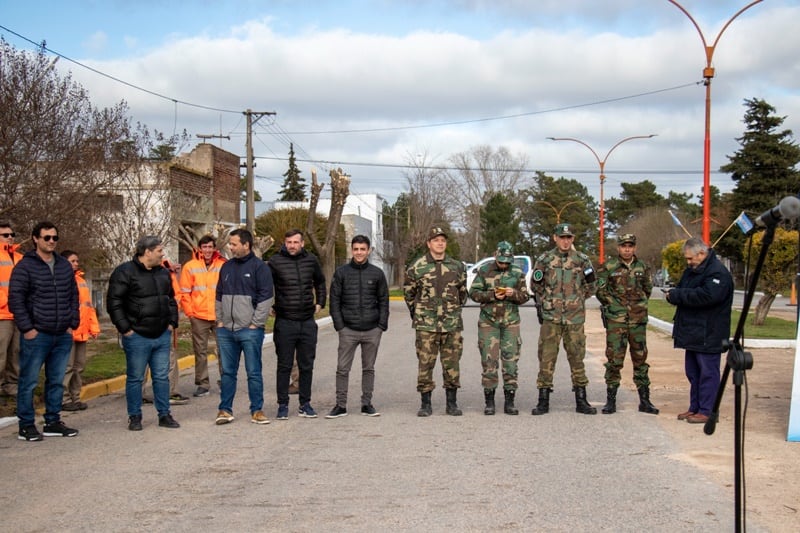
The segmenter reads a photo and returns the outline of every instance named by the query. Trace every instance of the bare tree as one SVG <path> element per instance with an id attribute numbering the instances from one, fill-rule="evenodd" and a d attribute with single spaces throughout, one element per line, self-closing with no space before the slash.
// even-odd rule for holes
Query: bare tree
<path id="1" fill-rule="evenodd" d="M 326 233 L 324 243 L 320 243 L 314 231 L 315 214 L 324 185 L 319 183 L 317 179 L 316 170 L 312 170 L 312 180 L 310 198 L 309 211 L 306 228 L 306 236 L 310 239 L 314 246 L 319 252 L 322 269 L 326 279 L 326 283 L 330 284 L 335 268 L 335 245 L 345 203 L 349 194 L 350 177 L 339 168 L 329 172 L 331 180 L 330 186 L 332 191 L 330 212 L 328 216 Z"/>

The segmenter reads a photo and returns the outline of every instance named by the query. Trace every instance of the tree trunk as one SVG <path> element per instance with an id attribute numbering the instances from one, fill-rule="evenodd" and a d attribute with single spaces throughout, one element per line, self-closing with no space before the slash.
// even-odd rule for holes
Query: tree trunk
<path id="1" fill-rule="evenodd" d="M 335 245 L 344 206 L 349 194 L 349 177 L 340 169 L 330 170 L 331 184 L 331 206 L 327 222 L 325 239 L 324 243 L 319 243 L 314 232 L 314 215 L 324 186 L 317 183 L 316 171 L 312 169 L 312 179 L 309 210 L 306 229 L 306 233 L 318 252 L 321 266 L 329 288 L 335 268 Z"/>
<path id="2" fill-rule="evenodd" d="M 759 299 L 754 312 L 753 325 L 758 326 L 763 325 L 773 302 L 776 296 L 775 294 L 766 293 Z"/>

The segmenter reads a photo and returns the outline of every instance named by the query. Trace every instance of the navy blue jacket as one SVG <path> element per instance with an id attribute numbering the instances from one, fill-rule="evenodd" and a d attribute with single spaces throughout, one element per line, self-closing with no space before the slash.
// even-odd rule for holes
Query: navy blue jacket
<path id="1" fill-rule="evenodd" d="M 732 276 L 719 260 L 713 250 L 709 250 L 709 255 L 701 264 L 694 268 L 686 268 L 676 288 L 670 290 L 668 296 L 670 303 L 677 306 L 673 321 L 674 347 L 705 353 L 721 353 L 726 351 L 721 344 L 730 337 L 731 310 L 734 288 Z"/>
<path id="2" fill-rule="evenodd" d="M 345 327 L 358 331 L 368 331 L 377 327 L 384 331 L 388 329 L 389 305 L 389 296 L 388 285 L 383 271 L 377 267 L 366 262 L 359 264 L 352 260 L 347 264 L 340 267 L 334 272 L 330 293 L 330 314 L 332 318 L 335 330 L 339 331 Z"/>
<path id="3" fill-rule="evenodd" d="M 269 261 L 269 266 L 272 272 L 275 289 L 275 299 L 274 308 L 276 317 L 296 321 L 301 321 L 313 319 L 315 311 L 315 305 L 320 305 L 321 309 L 325 307 L 327 295 L 324 275 L 316 256 L 303 249 L 295 256 L 290 255 L 283 245 L 280 252 L 272 256 Z"/>
<path id="4" fill-rule="evenodd" d="M 33 250 L 26 253 L 14 268 L 11 274 L 9 290 L 9 309 L 13 314 L 16 325 L 23 334 L 33 329 L 52 335 L 64 334 L 69 328 L 76 329 L 80 323 L 78 290 L 71 264 L 58 254 L 54 254 L 55 261 L 53 269 Z"/>
<path id="5" fill-rule="evenodd" d="M 216 295 L 215 314 L 217 323 L 222 323 L 223 327 L 232 330 L 238 330 L 255 326 L 259 328 L 264 328 L 268 317 L 273 298 L 273 283 L 271 271 L 263 261 L 251 252 L 242 258 L 233 258 L 225 262 L 221 268 L 216 288 Z"/>
<path id="6" fill-rule="evenodd" d="M 119 265 L 111 274 L 107 295 L 107 309 L 112 322 L 119 332 L 124 334 L 131 330 L 147 338 L 158 338 L 171 326 L 178 328 L 178 310 L 169 271 L 159 265 L 148 270 L 136 256 L 131 261 Z"/>

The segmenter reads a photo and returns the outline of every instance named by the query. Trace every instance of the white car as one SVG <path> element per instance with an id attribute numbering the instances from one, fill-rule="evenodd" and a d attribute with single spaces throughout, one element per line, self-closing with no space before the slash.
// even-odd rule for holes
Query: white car
<path id="1" fill-rule="evenodd" d="M 514 255 L 514 263 L 521 268 L 524 274 L 526 286 L 530 291 L 530 283 L 531 279 L 533 262 L 531 257 L 526 255 Z M 467 269 L 467 285 L 468 291 L 471 286 L 476 276 L 479 269 L 486 264 L 495 260 L 494 256 L 490 256 L 482 259 Z M 468 298 L 467 305 L 475 302 L 470 298 Z"/>

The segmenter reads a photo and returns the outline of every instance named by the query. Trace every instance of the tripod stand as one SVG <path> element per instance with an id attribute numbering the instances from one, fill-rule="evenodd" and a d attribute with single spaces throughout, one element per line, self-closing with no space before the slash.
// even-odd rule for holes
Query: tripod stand
<path id="1" fill-rule="evenodd" d="M 743 437 L 744 433 L 742 403 L 742 385 L 745 379 L 745 371 L 753 368 L 753 358 L 751 353 L 744 351 L 742 344 L 745 323 L 766 256 L 768 250 L 774 239 L 776 224 L 767 225 L 765 233 L 762 239 L 760 254 L 745 295 L 743 306 L 734 337 L 728 344 L 728 352 L 725 365 L 712 412 L 704 427 L 704 431 L 708 436 L 714 433 L 719 414 L 720 406 L 729 374 L 733 369 L 734 399 L 734 450 L 735 472 L 735 529 L 737 533 L 743 531 L 744 522 Z"/>

